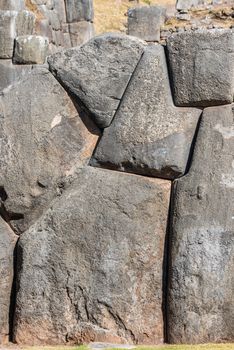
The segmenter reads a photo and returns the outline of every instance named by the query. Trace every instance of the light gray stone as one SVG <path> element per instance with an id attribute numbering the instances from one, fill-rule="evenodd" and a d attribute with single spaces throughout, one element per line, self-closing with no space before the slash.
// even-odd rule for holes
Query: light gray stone
<path id="1" fill-rule="evenodd" d="M 24 0 L 0 0 L 0 9 L 3 10 L 13 10 L 17 11 L 24 10 L 25 8 Z"/>
<path id="2" fill-rule="evenodd" d="M 81 21 L 85 20 L 86 21 L 92 21 L 93 19 L 93 0 L 65 0 L 65 4 L 67 21 L 69 23 Z"/>
<path id="3" fill-rule="evenodd" d="M 94 27 L 93 23 L 86 21 L 79 21 L 81 22 L 74 23 L 70 23 L 68 24 L 70 37 L 71 45 L 73 47 L 81 45 L 85 43 L 91 39 L 94 35 Z"/>
<path id="4" fill-rule="evenodd" d="M 203 7 L 209 3 L 211 3 L 211 0 L 177 0 L 176 9 L 179 11 L 187 11 L 194 8 L 199 8 Z"/>
<path id="5" fill-rule="evenodd" d="M 101 127 L 106 127 L 110 124 L 133 72 L 144 50 L 145 43 L 139 39 L 116 33 L 111 33 L 98 36 L 92 39 L 87 43 L 80 47 L 60 52 L 48 58 L 48 61 L 51 71 L 61 83 L 71 91 L 84 105 L 91 114 L 95 122 Z"/>
<path id="6" fill-rule="evenodd" d="M 234 315 L 233 304 L 234 276 L 234 171 L 234 105 L 226 106 L 208 108 L 204 111 L 195 148 L 192 165 L 188 174 L 175 182 L 171 229 L 171 240 L 170 249 L 171 253 L 169 271 L 169 295 L 167 304 L 168 310 L 168 333 L 169 341 L 173 343 L 205 343 L 234 341 L 233 322 Z"/>
<path id="7" fill-rule="evenodd" d="M 21 79 L 22 78 L 32 70 L 32 65 L 17 65 L 13 64 L 11 59 L 4 59 L 0 60 L 0 91 L 1 91 L 8 86 L 12 84 L 16 81 Z"/>
<path id="8" fill-rule="evenodd" d="M 234 34 L 232 30 L 224 29 L 215 29 L 211 30 L 205 30 L 187 31 L 183 33 L 179 33 L 168 37 L 167 43 L 169 63 L 171 74 L 175 104 L 179 106 L 198 106 L 205 107 L 215 105 L 231 103 L 233 101 L 234 83 Z"/>
<path id="9" fill-rule="evenodd" d="M 68 95 L 48 70 L 44 69 L 35 69 L 21 81 L 3 90 L 0 102 L 0 147 L 1 153 L 0 166 L 1 170 L 0 177 L 0 185 L 7 192 L 7 197 L 4 202 L 5 209 L 11 223 L 17 231 L 22 232 L 41 215 L 43 211 L 49 204 L 51 199 L 61 192 L 66 183 L 75 175 L 78 168 L 88 161 L 96 144 L 98 131 L 92 125 L 90 121 L 81 116 L 84 122 L 80 118 L 77 110 Z"/>
<path id="10" fill-rule="evenodd" d="M 154 42 L 154 41 L 158 42 L 160 39 L 160 29 L 161 25 L 165 22 L 166 9 L 160 6 L 145 6 L 133 8 L 128 10 L 128 35 L 132 35 L 144 40 Z"/>
<path id="11" fill-rule="evenodd" d="M 30 35 L 28 36 L 20 36 L 15 39 L 14 53 L 13 57 L 13 61 L 14 63 L 23 64 L 44 64 L 48 53 L 49 46 L 49 42 L 48 38 L 42 36 Z"/>
<path id="12" fill-rule="evenodd" d="M 14 40 L 17 35 L 30 34 L 32 33 L 34 27 L 34 23 L 35 17 L 31 12 L 27 11 L 23 11 L 19 12 L 15 11 L 0 11 L 0 58 L 12 58 L 14 45 Z"/>
<path id="13" fill-rule="evenodd" d="M 71 186 L 33 226 L 20 237 L 18 254 L 19 258 L 18 288 L 15 318 L 15 341 L 20 344 L 57 344 L 102 341 L 114 343 L 157 343 L 163 341 L 162 291 L 163 285 L 163 274 L 162 270 L 167 219 L 171 183 L 165 180 L 147 178 L 107 170 L 85 167 Z"/>
<path id="14" fill-rule="evenodd" d="M 0 345 L 8 343 L 9 339 L 9 324 L 10 322 L 9 317 L 11 297 L 12 287 L 13 282 L 14 262 L 14 250 L 17 239 L 17 237 L 6 222 L 0 217 L 0 311 Z"/>
<path id="15" fill-rule="evenodd" d="M 164 50 L 161 45 L 153 45 L 145 50 L 141 60 L 137 67 L 125 93 L 115 117 L 110 127 L 104 130 L 104 133 L 98 145 L 92 160 L 92 165 L 108 167 L 124 171 L 134 172 L 134 173 L 159 177 L 173 179 L 184 174 L 186 168 L 193 139 L 200 114 L 200 110 L 186 108 L 182 109 L 174 107 L 170 89 Z"/>

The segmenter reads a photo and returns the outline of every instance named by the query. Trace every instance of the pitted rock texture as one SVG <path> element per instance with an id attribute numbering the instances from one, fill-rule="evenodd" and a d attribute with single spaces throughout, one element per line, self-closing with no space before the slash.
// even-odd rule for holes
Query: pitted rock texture
<path id="1" fill-rule="evenodd" d="M 175 104 L 179 106 L 195 106 L 206 107 L 216 105 L 227 104 L 232 103 L 234 90 L 234 34 L 232 30 L 219 29 L 213 30 L 200 30 L 194 31 L 189 31 L 169 36 L 167 42 L 169 69 L 170 67 Z"/>
<path id="2" fill-rule="evenodd" d="M 0 146 L 1 152 L 0 169 L 0 186 L 4 188 L 7 195 L 4 199 L 3 207 L 6 217 L 18 231 L 22 231 L 37 219 L 53 197 L 60 193 L 63 187 L 70 177 L 75 176 L 76 170 L 90 159 L 98 137 L 98 130 L 87 120 L 82 121 L 71 99 L 49 71 L 45 69 L 35 69 L 31 74 L 3 91 L 0 101 Z"/>
<path id="3" fill-rule="evenodd" d="M 174 107 L 171 95 L 166 64 L 164 50 L 161 45 L 154 45 L 146 48 L 141 60 L 138 65 L 124 95 L 115 117 L 110 127 L 104 130 L 104 133 L 98 145 L 93 158 L 91 164 L 95 166 L 101 166 L 146 175 L 172 179 L 181 175 L 185 172 L 192 143 L 201 111 L 197 109 L 187 108 L 182 109 Z"/>
<path id="4" fill-rule="evenodd" d="M 8 342 L 9 330 L 9 316 L 10 304 L 12 289 L 13 280 L 14 262 L 14 250 L 17 239 L 17 237 L 7 223 L 0 217 L 0 344 L 4 344 Z"/>
<path id="5" fill-rule="evenodd" d="M 176 181 L 174 187 L 174 195 L 171 230 L 169 281 L 169 294 L 167 303 L 168 311 L 168 335 L 170 343 L 200 343 L 233 341 L 234 337 L 233 326 L 233 313 L 234 263 L 233 259 L 234 253 L 234 152 L 234 122 L 233 105 L 209 108 L 204 111 L 195 149 L 192 165 L 189 173 L 184 177 Z"/>
<path id="6" fill-rule="evenodd" d="M 74 343 L 97 341 L 140 343 L 157 343 L 163 341 L 162 292 L 163 284 L 163 260 L 167 218 L 171 183 L 165 180 L 147 178 L 101 169 L 86 167 L 80 173 L 69 189 L 65 191 L 60 199 L 56 199 L 50 209 L 27 231 L 20 237 L 18 254 L 19 258 L 18 288 L 15 319 L 15 340 L 20 344 L 62 344 L 67 342 Z"/>
<path id="7" fill-rule="evenodd" d="M 140 59 L 144 49 L 145 43 L 139 39 L 120 34 L 111 33 L 98 36 L 88 42 L 80 47 L 63 51 L 49 57 L 48 61 L 51 71 L 61 83 L 73 93 L 84 105 L 91 114 L 93 119 L 99 127 L 106 127 L 111 123 L 129 81 Z"/>
<path id="8" fill-rule="evenodd" d="M 158 6 L 145 6 L 129 9 L 128 14 L 128 35 L 132 35 L 144 40 L 149 41 L 160 41 L 160 26 L 164 23 L 166 14 L 166 9 L 162 7 Z"/>
<path id="9" fill-rule="evenodd" d="M 25 64 L 44 64 L 48 53 L 49 43 L 48 38 L 40 36 L 32 35 L 28 36 L 18 36 L 15 40 L 14 54 L 13 61 L 14 63 Z"/>

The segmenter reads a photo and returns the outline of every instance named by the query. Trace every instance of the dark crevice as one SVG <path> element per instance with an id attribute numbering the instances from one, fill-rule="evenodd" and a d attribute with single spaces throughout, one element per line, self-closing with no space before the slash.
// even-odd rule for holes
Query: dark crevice
<path id="1" fill-rule="evenodd" d="M 164 247 L 163 268 L 163 284 L 162 293 L 163 297 L 162 304 L 163 319 L 164 331 L 164 342 L 167 343 L 168 341 L 168 326 L 167 328 L 168 320 L 168 295 L 169 273 L 169 268 L 170 246 L 171 225 L 172 217 L 172 209 L 173 185 L 172 183 L 170 198 L 169 208 L 168 213 L 167 226 L 165 240 Z"/>
<path id="2" fill-rule="evenodd" d="M 17 280 L 17 257 L 18 245 L 19 239 L 18 239 L 15 246 L 13 254 L 13 281 L 11 291 L 10 303 L 9 312 L 9 342 L 13 342 L 14 323 L 14 319 L 16 304 L 16 300 L 17 290 L 16 286 Z"/>

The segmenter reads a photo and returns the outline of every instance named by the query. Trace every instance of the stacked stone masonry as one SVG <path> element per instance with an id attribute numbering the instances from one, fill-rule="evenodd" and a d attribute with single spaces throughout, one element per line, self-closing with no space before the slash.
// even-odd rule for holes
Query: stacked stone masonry
<path id="1" fill-rule="evenodd" d="M 234 109 L 233 98 L 234 48 L 233 31 L 215 29 L 173 34 L 165 47 L 159 44 L 148 44 L 139 38 L 121 34 L 104 34 L 94 38 L 80 46 L 52 54 L 48 59 L 48 68 L 39 66 L 2 91 L 0 98 L 0 147 L 1 151 L 0 194 L 1 205 L 0 238 L 0 345 L 11 339 L 19 345 L 40 345 L 81 344 L 93 341 L 140 344 L 221 342 L 234 341 L 233 316 L 234 265 L 233 261 L 234 227 Z M 75 17 L 72 9 L 75 1 L 67 1 L 68 17 L 72 24 L 82 16 L 88 21 L 93 16 L 85 4 Z"/>
<path id="2" fill-rule="evenodd" d="M 0 0 L 0 73 L 3 78 L 0 83 L 0 91 L 25 74 L 25 72 L 31 70 L 35 64 L 43 65 L 46 61 L 47 56 L 62 49 L 80 45 L 86 42 L 94 35 L 93 18 L 93 4 L 92 0 L 19 0 Z"/>

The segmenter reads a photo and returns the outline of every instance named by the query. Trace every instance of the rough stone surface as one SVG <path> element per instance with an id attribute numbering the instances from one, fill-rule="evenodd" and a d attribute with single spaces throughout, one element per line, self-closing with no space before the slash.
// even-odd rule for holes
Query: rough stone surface
<path id="1" fill-rule="evenodd" d="M 13 10 L 17 11 L 24 10 L 25 8 L 24 0 L 0 0 L 0 9 L 3 10 Z"/>
<path id="2" fill-rule="evenodd" d="M 3 59 L 5 60 L 0 60 L 0 91 L 1 91 L 5 88 L 24 76 L 30 72 L 32 68 L 32 65 L 22 65 L 24 66 L 18 65 L 14 65 L 10 59 Z"/>
<path id="3" fill-rule="evenodd" d="M 132 35 L 144 40 L 149 41 L 154 41 L 158 42 L 160 39 L 160 26 L 165 22 L 166 9 L 162 7 L 158 6 L 145 6 L 141 7 L 138 7 L 128 10 L 128 34 Z"/>
<path id="4" fill-rule="evenodd" d="M 0 58 L 12 58 L 14 45 L 14 40 L 17 35 L 23 35 L 32 34 L 34 23 L 34 16 L 31 12 L 27 11 L 23 11 L 19 12 L 15 11 L 0 11 Z"/>
<path id="5" fill-rule="evenodd" d="M 208 1 L 206 0 L 178 0 L 176 5 L 176 9 L 180 11 L 187 11 L 191 9 L 192 8 L 198 8 L 200 6 L 205 5 L 206 2 L 208 5 Z"/>
<path id="6" fill-rule="evenodd" d="M 169 36 L 167 43 L 169 63 L 172 77 L 172 81 L 175 104 L 179 106 L 198 106 L 205 107 L 215 105 L 231 103 L 233 101 L 234 83 L 234 34 L 232 30 L 218 29 L 214 30 L 205 30 L 189 31 Z"/>
<path id="7" fill-rule="evenodd" d="M 15 339 L 18 343 L 39 344 L 59 344 L 69 342 L 109 341 L 115 343 L 157 343 L 163 340 L 162 298 L 163 278 L 162 270 L 167 217 L 171 185 L 169 181 L 142 177 L 101 169 L 86 167 L 59 200 L 55 200 L 51 208 L 40 220 L 21 236 L 18 250 L 19 258 L 18 290 L 15 323 Z"/>
<path id="8" fill-rule="evenodd" d="M 9 314 L 11 294 L 12 289 L 13 277 L 14 263 L 13 258 L 15 245 L 16 243 L 17 237 L 5 221 L 0 217 L 0 311 L 0 345 L 4 344 L 8 342 L 9 328 Z"/>
<path id="9" fill-rule="evenodd" d="M 19 82 L 4 90 L 0 100 L 0 145 L 1 155 L 0 166 L 1 170 L 0 177 L 0 186 L 4 188 L 7 196 L 4 200 L 6 220 L 12 220 L 11 222 L 17 230 L 22 231 L 27 228 L 29 224 L 35 221 L 49 203 L 52 198 L 60 193 L 66 182 L 75 174 L 77 169 L 88 160 L 92 153 L 98 137 L 98 132 L 85 117 L 81 120 L 75 107 L 68 95 L 48 70 L 44 69 L 36 69 L 32 73 Z"/>
<path id="10" fill-rule="evenodd" d="M 201 343 L 234 341 L 233 319 L 234 261 L 234 212 L 234 117 L 231 104 L 227 106 L 205 109 L 197 139 L 192 165 L 188 175 L 176 181 L 174 192 L 173 214 L 171 238 L 171 259 L 169 273 L 168 325 L 169 341 L 173 343 Z"/>
<path id="11" fill-rule="evenodd" d="M 94 28 L 92 23 L 87 21 L 80 21 L 80 22 L 68 24 L 68 28 L 70 40 L 70 45 L 71 47 L 75 47 L 85 43 L 91 39 L 94 35 Z"/>
<path id="12" fill-rule="evenodd" d="M 57 78 L 64 85 L 79 99 L 90 112 L 96 123 L 101 127 L 107 127 L 110 123 L 119 105 L 120 100 L 125 90 L 133 72 L 144 50 L 144 42 L 135 38 L 120 34 L 101 34 L 80 47 L 60 52 L 48 58 L 50 69 Z"/>
<path id="13" fill-rule="evenodd" d="M 49 43 L 48 38 L 41 36 L 32 35 L 28 36 L 20 36 L 15 39 L 15 43 L 13 61 L 14 63 L 25 64 L 44 64 L 48 53 Z"/>
<path id="14" fill-rule="evenodd" d="M 93 19 L 93 1 L 91 0 L 65 0 L 66 14 L 68 24 L 69 23 L 81 21 L 85 20 L 86 21 L 92 21 Z"/>
<path id="15" fill-rule="evenodd" d="M 103 166 L 113 168 L 120 170 L 172 179 L 183 174 L 185 171 L 192 142 L 201 110 L 184 108 L 186 109 L 175 108 L 173 104 L 169 84 L 164 51 L 163 47 L 159 45 L 155 45 L 147 48 L 128 86 L 115 117 L 110 127 L 104 130 L 104 133 L 98 145 L 92 161 L 92 165 Z"/>

